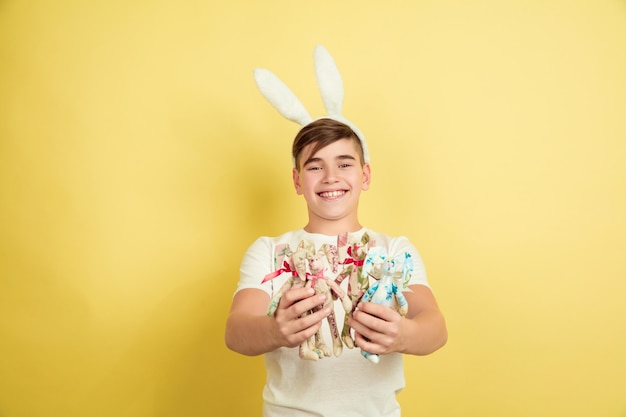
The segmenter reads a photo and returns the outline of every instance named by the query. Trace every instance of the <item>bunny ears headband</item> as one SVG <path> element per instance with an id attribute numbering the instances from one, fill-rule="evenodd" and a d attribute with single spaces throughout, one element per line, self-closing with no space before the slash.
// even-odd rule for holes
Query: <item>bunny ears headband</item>
<path id="1" fill-rule="evenodd" d="M 327 115 L 314 120 L 329 118 L 344 123 L 352 129 L 359 139 L 363 150 L 365 164 L 370 162 L 369 153 L 364 136 L 356 126 L 342 116 L 342 108 L 344 93 L 344 89 L 341 76 L 332 57 L 323 46 L 317 45 L 314 51 L 314 60 L 317 82 Z M 269 70 L 258 68 L 254 72 L 255 81 L 262 94 L 283 117 L 297 123 L 302 127 L 314 121 L 304 106 L 291 90 L 274 74 Z"/>

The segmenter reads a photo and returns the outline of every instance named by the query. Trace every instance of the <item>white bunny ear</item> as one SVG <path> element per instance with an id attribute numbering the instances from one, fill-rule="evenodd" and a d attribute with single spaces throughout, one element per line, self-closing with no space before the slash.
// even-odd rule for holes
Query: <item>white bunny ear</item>
<path id="1" fill-rule="evenodd" d="M 342 107 L 344 95 L 344 88 L 342 79 L 338 69 L 332 57 L 326 49 L 321 45 L 317 45 L 314 51 L 314 55 L 315 71 L 319 88 L 323 102 L 329 116 L 341 116 L 342 112 Z"/>
<path id="2" fill-rule="evenodd" d="M 290 89 L 274 74 L 270 71 L 262 68 L 257 68 L 254 72 L 255 81 L 259 89 L 263 95 L 278 112 L 286 118 L 303 126 L 311 122 L 312 119 L 305 107 Z"/>
<path id="3" fill-rule="evenodd" d="M 339 71 L 334 60 L 328 51 L 321 45 L 316 45 L 314 52 L 315 71 L 320 92 L 325 108 L 329 117 L 348 125 L 353 130 L 360 140 L 364 154 L 364 162 L 369 163 L 370 159 L 368 148 L 364 136 L 356 126 L 345 118 L 342 114 L 342 108 L 344 96 L 344 85 Z"/>
<path id="4" fill-rule="evenodd" d="M 327 117 L 345 124 L 351 128 L 359 139 L 362 145 L 365 163 L 369 163 L 370 159 L 365 138 L 356 126 L 342 116 L 342 107 L 344 95 L 343 81 L 334 60 L 323 46 L 317 45 L 314 52 L 315 71 L 320 92 L 327 113 Z M 269 70 L 257 68 L 254 72 L 256 84 L 263 95 L 282 116 L 304 127 L 313 121 L 305 107 L 290 89 L 274 74 Z M 291 161 L 295 164 L 293 157 Z"/>

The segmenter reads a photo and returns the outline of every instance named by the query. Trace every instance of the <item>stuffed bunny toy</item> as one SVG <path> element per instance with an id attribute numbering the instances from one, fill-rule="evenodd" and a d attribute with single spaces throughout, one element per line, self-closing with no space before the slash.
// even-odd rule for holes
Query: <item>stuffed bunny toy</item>
<path id="1" fill-rule="evenodd" d="M 333 341 L 333 354 L 338 357 L 342 352 L 343 347 L 334 312 L 334 299 L 340 299 L 347 315 L 352 309 L 352 303 L 345 293 L 335 281 L 328 278 L 325 273 L 328 269 L 327 265 L 337 261 L 336 251 L 331 250 L 324 245 L 317 251 L 313 243 L 306 241 L 301 241 L 294 253 L 290 250 L 288 245 L 279 245 L 276 249 L 276 255 L 275 259 L 276 265 L 282 267 L 264 277 L 262 284 L 284 273 L 292 274 L 279 290 L 272 296 L 267 312 L 267 316 L 272 316 L 275 312 L 282 296 L 286 291 L 295 286 L 300 287 L 304 286 L 315 289 L 315 294 L 326 294 L 326 301 L 323 306 L 319 306 L 316 310 L 326 307 L 331 307 L 331 314 L 327 317 Z M 331 352 L 325 342 L 320 329 L 313 337 L 302 343 L 299 347 L 299 355 L 302 359 L 315 360 L 331 356 Z"/>
<path id="2" fill-rule="evenodd" d="M 346 314 L 342 330 L 341 337 L 345 346 L 351 349 L 354 347 L 354 340 L 351 334 L 351 329 L 348 324 L 348 320 L 354 311 L 358 302 L 369 288 L 369 278 L 361 274 L 362 269 L 368 250 L 369 244 L 374 245 L 376 242 L 370 242 L 370 236 L 366 231 L 360 239 L 350 240 L 348 232 L 338 236 L 337 243 L 339 263 L 343 268 L 338 275 L 335 281 L 340 285 L 346 278 L 348 279 L 347 290 L 347 294 L 353 306 L 349 314 Z"/>
<path id="3" fill-rule="evenodd" d="M 362 302 L 370 302 L 387 306 L 392 308 L 397 311 L 404 317 L 408 311 L 408 303 L 402 291 L 411 291 L 407 288 L 413 269 L 413 260 L 408 252 L 394 257 L 388 256 L 384 248 L 378 247 L 373 247 L 368 251 L 362 271 L 362 277 L 372 277 L 377 280 L 362 297 Z M 380 359 L 379 355 L 366 352 L 362 350 L 362 355 L 367 359 L 374 363 L 379 363 Z"/>

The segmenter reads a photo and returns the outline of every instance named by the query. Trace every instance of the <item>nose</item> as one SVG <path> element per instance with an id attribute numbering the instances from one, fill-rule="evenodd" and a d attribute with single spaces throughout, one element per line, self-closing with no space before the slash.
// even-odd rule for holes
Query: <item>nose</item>
<path id="1" fill-rule="evenodd" d="M 323 179 L 324 183 L 332 184 L 338 181 L 338 178 L 336 172 L 333 168 L 326 168 L 324 171 L 325 174 Z"/>

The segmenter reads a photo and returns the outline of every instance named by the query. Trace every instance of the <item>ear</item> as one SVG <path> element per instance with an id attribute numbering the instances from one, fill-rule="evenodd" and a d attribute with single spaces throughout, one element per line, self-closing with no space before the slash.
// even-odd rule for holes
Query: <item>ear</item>
<path id="1" fill-rule="evenodd" d="M 370 186 L 371 178 L 371 171 L 370 164 L 366 163 L 363 166 L 363 177 L 362 190 L 368 190 Z"/>
<path id="2" fill-rule="evenodd" d="M 298 168 L 293 168 L 292 171 L 292 176 L 294 187 L 296 191 L 297 195 L 302 195 L 302 190 L 300 182 L 299 173 L 297 169 Z"/>

